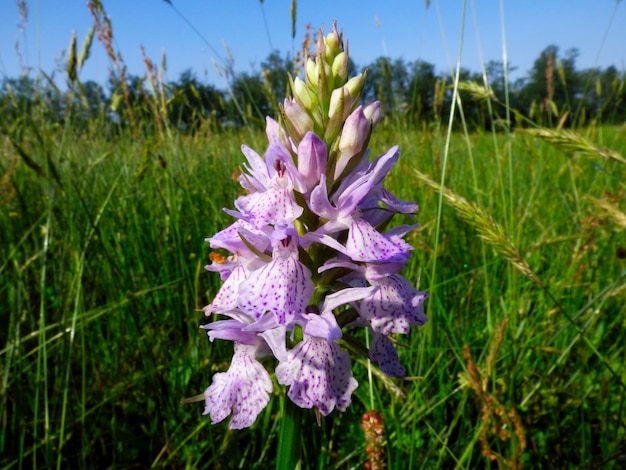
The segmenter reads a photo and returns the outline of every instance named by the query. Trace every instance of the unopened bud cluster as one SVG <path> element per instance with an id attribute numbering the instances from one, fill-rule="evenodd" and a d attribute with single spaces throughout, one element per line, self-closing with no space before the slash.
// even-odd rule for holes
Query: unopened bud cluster
<path id="1" fill-rule="evenodd" d="M 329 185 L 340 178 L 344 170 L 354 167 L 365 153 L 373 128 L 382 119 L 381 105 L 378 101 L 363 107 L 359 105 L 365 83 L 366 75 L 361 73 L 349 79 L 349 56 L 347 48 L 344 50 L 343 36 L 333 24 L 333 31 L 325 37 L 320 33 L 315 56 L 305 61 L 305 81 L 297 77 L 291 81 L 292 98 L 286 100 L 281 108 L 284 125 L 293 142 L 297 145 L 307 132 L 313 132 L 324 141 L 328 149 L 328 167 L 332 170 L 328 180 Z"/>

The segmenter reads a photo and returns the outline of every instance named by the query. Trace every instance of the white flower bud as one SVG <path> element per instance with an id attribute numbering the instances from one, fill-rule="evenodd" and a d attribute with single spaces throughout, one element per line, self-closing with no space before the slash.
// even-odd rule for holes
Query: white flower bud
<path id="1" fill-rule="evenodd" d="M 345 121 L 349 114 L 352 107 L 353 101 L 348 90 L 344 87 L 334 89 L 331 95 L 329 110 L 329 118 L 331 119 L 338 113 L 340 114 L 342 122 Z M 343 94 L 343 100 L 341 98 Z M 341 109 L 337 108 L 341 107 Z"/>
<path id="2" fill-rule="evenodd" d="M 298 77 L 294 81 L 294 87 L 293 92 L 294 96 L 305 109 L 310 110 L 314 109 L 318 104 L 316 95 L 312 93 L 310 89 L 305 82 Z"/>
<path id="3" fill-rule="evenodd" d="M 314 60 L 308 58 L 305 67 L 306 73 L 306 77 L 310 85 L 317 88 L 318 80 L 318 67 Z"/>
<path id="4" fill-rule="evenodd" d="M 381 101 L 376 101 L 371 103 L 364 107 L 363 112 L 367 119 L 369 119 L 373 127 L 374 127 L 381 121 L 383 116 L 382 113 Z"/>

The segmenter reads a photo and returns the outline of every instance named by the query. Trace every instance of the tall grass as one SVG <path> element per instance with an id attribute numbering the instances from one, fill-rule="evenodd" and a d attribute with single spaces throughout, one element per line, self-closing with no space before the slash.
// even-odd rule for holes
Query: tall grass
<path id="1" fill-rule="evenodd" d="M 408 236 L 416 251 L 404 275 L 422 289 L 432 291 L 427 307 L 430 322 L 399 349 L 412 381 L 389 380 L 372 370 L 364 360 L 354 365 L 360 385 L 347 412 L 330 415 L 318 428 L 314 414 L 306 415 L 303 451 L 307 468 L 359 468 L 368 458 L 360 417 L 373 406 L 384 417 L 386 457 L 388 468 L 620 468 L 625 453 L 626 343 L 626 178 L 626 128 L 594 126 L 567 131 L 541 128 L 531 131 L 447 133 L 446 128 L 413 126 L 395 118 L 383 123 L 371 144 L 374 156 L 399 142 L 403 153 L 390 178 L 391 190 L 403 199 L 419 201 L 421 228 Z M 208 125 L 193 134 L 183 134 L 165 120 L 145 122 L 138 116 L 160 115 L 156 104 L 152 110 L 129 110 L 130 125 L 92 121 L 88 127 L 74 126 L 72 110 L 61 124 L 48 121 L 42 112 L 25 113 L 3 136 L 0 189 L 0 321 L 1 396 L 0 461 L 3 468 L 92 468 L 113 467 L 268 468 L 274 464 L 282 396 L 277 393 L 251 429 L 233 432 L 223 423 L 211 426 L 200 405 L 180 404 L 182 398 L 202 393 L 214 373 L 226 369 L 233 347 L 208 341 L 197 325 L 206 321 L 200 310 L 216 293 L 219 279 L 202 269 L 210 260 L 205 239 L 232 221 L 220 208 L 229 207 L 240 189 L 235 177 L 241 162 L 241 142 L 263 151 L 264 134 L 251 127 L 220 132 Z"/>

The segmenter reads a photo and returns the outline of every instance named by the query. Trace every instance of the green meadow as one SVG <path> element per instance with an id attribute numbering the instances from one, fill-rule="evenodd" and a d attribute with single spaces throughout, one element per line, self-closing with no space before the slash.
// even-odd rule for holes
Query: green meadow
<path id="1" fill-rule="evenodd" d="M 372 406 L 385 415 L 388 468 L 562 467 L 602 464 L 615 469 L 624 434 L 626 243 L 624 216 L 624 163 L 552 145 L 524 132 L 452 134 L 448 143 L 444 129 L 417 129 L 384 123 L 370 144 L 374 155 L 399 142 L 402 150 L 400 163 L 392 172 L 390 188 L 403 198 L 419 201 L 421 228 L 408 236 L 415 250 L 405 276 L 431 295 L 427 303 L 428 324 L 411 335 L 399 353 L 414 381 L 384 379 L 361 360 L 353 366 L 360 385 L 347 412 L 325 418 L 320 429 L 310 415 L 304 449 L 318 449 L 305 459 L 309 468 L 358 468 L 367 458 L 359 417 Z M 232 222 L 220 208 L 230 207 L 240 188 L 233 175 L 242 161 L 240 142 L 263 151 L 264 133 L 251 130 L 137 137 L 130 131 L 111 136 L 96 129 L 79 135 L 69 122 L 62 128 L 35 121 L 19 142 L 3 141 L 2 266 L 2 425 L 0 439 L 3 467 L 120 467 L 140 465 L 205 468 L 268 468 L 274 461 L 281 397 L 276 395 L 251 430 L 228 431 L 225 422 L 211 427 L 200 403 L 182 405 L 180 399 L 202 393 L 215 372 L 226 370 L 233 346 L 219 342 L 211 343 L 197 326 L 207 320 L 200 311 L 219 289 L 219 276 L 204 271 L 210 250 L 204 239 Z M 415 169 L 438 181 L 446 164 L 445 186 L 489 216 L 490 226 L 469 218 L 416 176 Z M 588 140 L 625 155 L 625 128 L 599 127 L 576 131 Z M 487 236 L 499 226 L 504 240 Z M 532 276 L 518 269 L 523 261 L 532 271 Z M 505 251 L 514 246 L 519 259 Z"/>
<path id="2" fill-rule="evenodd" d="M 369 459 L 361 423 L 363 414 L 373 409 L 383 414 L 385 459 L 388 469 L 487 468 L 623 468 L 626 451 L 626 126 L 604 123 L 601 116 L 583 121 L 575 103 L 543 116 L 523 116 L 487 94 L 494 107 L 481 106 L 488 125 L 467 125 L 463 110 L 475 105 L 486 88 L 469 82 L 447 85 L 450 98 L 463 89 L 460 109 L 453 98 L 441 120 L 429 122 L 388 115 L 373 134 L 370 146 L 373 157 L 398 143 L 402 157 L 389 176 L 389 189 L 401 198 L 419 203 L 419 228 L 405 237 L 415 250 L 403 275 L 431 297 L 425 302 L 429 323 L 397 341 L 409 380 L 389 379 L 364 358 L 352 361 L 358 387 L 346 412 L 333 412 L 318 424 L 314 412 L 306 410 L 302 436 L 303 468 L 332 469 L 362 468 Z M 89 115 L 80 98 L 86 91 L 74 74 L 75 94 L 66 103 L 62 120 L 48 118 L 50 96 L 37 95 L 29 108 L 10 99 L 2 111 L 15 117 L 3 123 L 0 150 L 0 468 L 155 468 L 262 469 L 275 467 L 285 389 L 276 382 L 270 403 L 250 429 L 229 432 L 226 421 L 212 426 L 202 403 L 180 403 L 204 392 L 215 373 L 227 370 L 232 354 L 231 342 L 210 342 L 198 325 L 212 321 L 201 312 L 222 285 L 217 274 L 205 271 L 211 250 L 204 240 L 234 221 L 224 212 L 240 193 L 241 143 L 263 153 L 268 142 L 253 108 L 239 109 L 240 121 L 219 127 L 208 117 L 191 130 L 177 125 L 157 84 L 141 105 L 128 100 L 114 120 L 104 104 Z"/>

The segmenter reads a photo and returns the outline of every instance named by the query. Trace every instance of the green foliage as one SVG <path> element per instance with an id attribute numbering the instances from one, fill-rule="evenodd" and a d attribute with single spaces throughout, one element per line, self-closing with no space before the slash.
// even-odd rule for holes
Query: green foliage
<path id="1" fill-rule="evenodd" d="M 575 62 L 579 52 L 575 49 L 567 50 L 563 59 L 559 55 L 559 48 L 551 44 L 540 53 L 528 75 L 528 80 L 521 92 L 520 102 L 524 103 L 539 103 L 540 114 L 531 117 L 539 121 L 552 124 L 563 114 L 572 112 L 576 97 L 581 96 L 582 92 L 581 75 L 576 71 Z"/>
<path id="2" fill-rule="evenodd" d="M 192 70 L 188 69 L 181 74 L 178 81 L 169 84 L 168 91 L 170 95 L 168 110 L 170 123 L 175 123 L 179 129 L 187 131 L 197 131 L 202 125 L 208 125 L 218 129 L 226 121 L 227 113 L 224 94 L 213 86 L 199 82 Z"/>
<path id="3" fill-rule="evenodd" d="M 294 76 L 296 72 L 296 68 L 292 59 L 287 55 L 282 58 L 278 51 L 273 51 L 261 64 L 261 74 L 269 93 L 271 104 L 275 105 L 283 102 L 288 93 L 289 87 L 289 75 Z"/>

